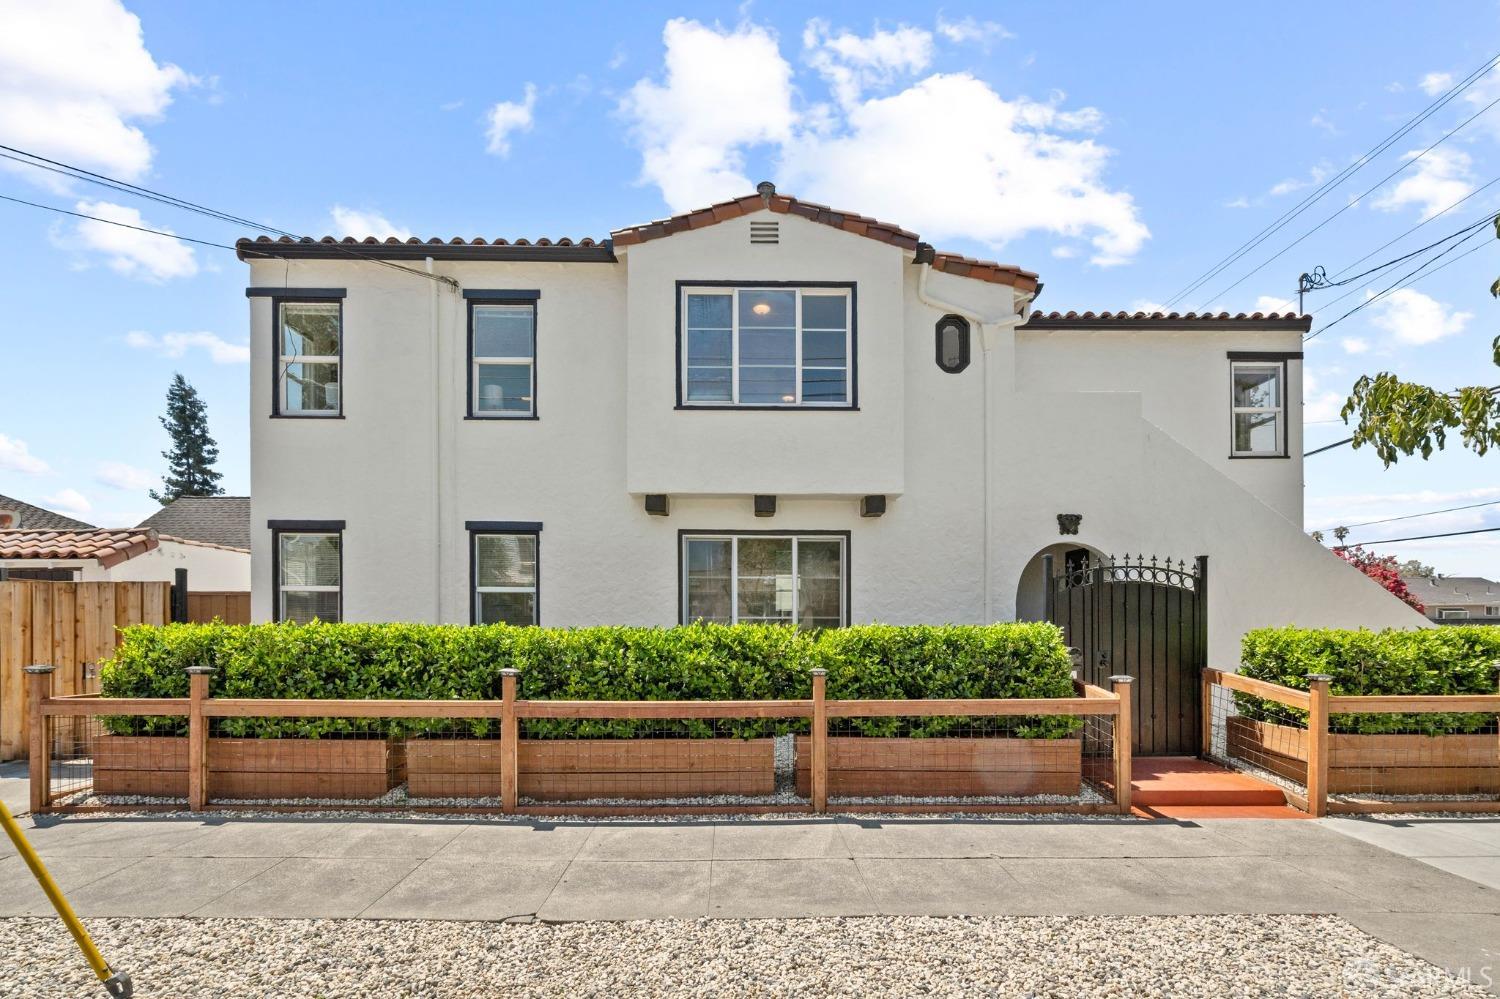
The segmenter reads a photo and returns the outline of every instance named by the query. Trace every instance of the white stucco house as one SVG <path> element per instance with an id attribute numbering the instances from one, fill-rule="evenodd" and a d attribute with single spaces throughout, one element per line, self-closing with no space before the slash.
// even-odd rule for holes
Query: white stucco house
<path id="1" fill-rule="evenodd" d="M 1232 669 L 1241 633 L 1260 624 L 1420 627 L 1422 618 L 1302 533 L 1302 316 L 1033 312 L 1042 283 L 1031 271 L 940 252 L 901 228 L 788 197 L 766 184 L 755 194 L 685 215 L 615 231 L 608 240 L 241 240 L 237 250 L 250 269 L 253 618 L 664 625 L 700 619 L 833 625 L 863 622 L 990 622 L 1046 614 L 1041 558 L 1127 552 L 1187 561 L 1208 556 L 1208 658 Z"/>

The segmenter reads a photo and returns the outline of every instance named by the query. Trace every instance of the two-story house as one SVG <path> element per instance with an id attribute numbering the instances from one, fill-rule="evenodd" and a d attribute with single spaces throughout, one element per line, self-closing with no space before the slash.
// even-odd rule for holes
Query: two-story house
<path id="1" fill-rule="evenodd" d="M 1424 605 L 1426 615 L 1433 623 L 1455 625 L 1480 624 L 1500 624 L 1500 582 L 1482 577 L 1442 576 L 1404 576 L 1403 579 L 1411 593 Z"/>
<path id="2" fill-rule="evenodd" d="M 1037 274 L 942 252 L 894 225 L 796 200 L 762 184 L 757 194 L 591 240 L 240 240 L 238 251 L 250 266 L 253 618 L 664 625 L 700 619 L 830 626 L 853 622 L 985 622 L 1042 616 L 1042 555 L 1141 552 L 1212 563 L 1208 628 L 1214 662 L 1233 665 L 1240 633 L 1257 625 L 1419 626 L 1423 619 L 1302 533 L 1301 345 L 1305 316 L 1036 314 Z"/>

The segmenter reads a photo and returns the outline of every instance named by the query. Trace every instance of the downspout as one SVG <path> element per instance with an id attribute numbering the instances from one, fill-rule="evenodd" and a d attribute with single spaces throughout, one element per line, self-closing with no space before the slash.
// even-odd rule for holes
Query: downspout
<path id="1" fill-rule="evenodd" d="M 982 429 L 981 445 L 983 452 L 981 501 L 984 513 L 982 555 L 984 623 L 993 623 L 993 583 L 991 569 L 991 549 L 993 533 L 993 514 L 990 495 L 993 472 L 993 456 L 990 444 L 991 432 L 991 347 L 1001 330 L 1016 328 L 1026 317 L 1012 309 L 1011 314 L 992 317 L 982 316 L 969 309 L 931 296 L 927 291 L 927 280 L 932 264 L 924 262 L 921 266 L 917 294 L 920 302 L 945 314 L 956 314 L 968 319 L 978 327 L 983 372 Z"/>
<path id="2" fill-rule="evenodd" d="M 429 345 L 433 392 L 433 439 L 431 451 L 432 461 L 431 472 L 435 542 L 433 547 L 434 573 L 432 623 L 442 624 L 442 594 L 444 579 L 444 536 L 442 510 L 441 450 L 444 408 L 438 322 L 438 281 L 429 280 Z M 425 257 L 426 274 L 435 278 L 434 258 Z"/>

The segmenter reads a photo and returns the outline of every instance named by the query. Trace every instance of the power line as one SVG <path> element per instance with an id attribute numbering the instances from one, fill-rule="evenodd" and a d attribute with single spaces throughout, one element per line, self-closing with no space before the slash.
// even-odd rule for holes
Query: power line
<path id="1" fill-rule="evenodd" d="M 1470 233 L 1479 228 L 1491 225 L 1496 221 L 1496 215 L 1492 212 L 1428 245 L 1391 259 L 1347 278 L 1328 280 L 1309 290 L 1318 290 L 1343 286 L 1357 281 L 1432 250 L 1460 236 Z M 1361 262 L 1373 254 L 1373 252 L 1355 263 Z M 1415 227 L 1402 235 L 1413 232 Z M 1491 184 L 1496 183 L 1500 178 L 1496 178 Z M 1397 237 L 1393 242 L 1403 237 Z"/>
<path id="2" fill-rule="evenodd" d="M 1496 55 L 1440 96 L 1405 124 L 1333 176 L 1270 224 L 1168 300 L 1167 305 L 1175 304 L 1231 265 L 1237 260 L 1306 210 L 1451 101 L 1500 62 L 1500 55 Z"/>
<path id="3" fill-rule="evenodd" d="M 1393 289 L 1395 291 L 1415 284 L 1437 273 L 1473 253 L 1485 247 L 1489 243 L 1482 243 L 1424 274 L 1420 274 L 1400 287 Z M 1316 312 L 1330 307 L 1365 289 L 1354 288 L 1315 308 L 1312 312 Z M 1467 238 L 1460 242 L 1468 242 Z"/>
<path id="4" fill-rule="evenodd" d="M 1349 548 L 1367 545 L 1386 544 L 1411 541 L 1470 535 L 1500 531 L 1500 526 L 1491 527 L 1402 538 L 1373 539 L 1333 546 L 1333 550 L 1345 550 Z"/>
<path id="5" fill-rule="evenodd" d="M 1442 514 L 1500 505 L 1500 500 L 1493 500 L 1478 503 L 1419 513 L 1410 514 L 1364 522 L 1342 525 L 1350 529 Z"/>
<path id="6" fill-rule="evenodd" d="M 177 240 L 212 247 L 235 251 L 236 247 L 149 228 L 134 225 L 25 200 L 0 194 L 0 200 L 11 202 L 82 219 L 94 221 Z"/>
<path id="7" fill-rule="evenodd" d="M 1344 445 L 1349 444 L 1353 441 L 1353 437 L 1349 437 L 1341 440 L 1318 448 L 1311 451 L 1304 452 L 1303 457 L 1312 456 Z"/>
<path id="8" fill-rule="evenodd" d="M 1407 236 L 1433 222 L 1500 181 L 1500 177 L 1496 177 L 1429 217 L 1419 222 L 1398 235 L 1337 272 L 1334 276 L 1336 278 L 1357 266 L 1381 251 L 1403 239 Z M 1495 213 L 1491 213 L 1485 218 L 1492 218 Z"/>
<path id="9" fill-rule="evenodd" d="M 167 194 L 91 171 L 18 148 L 0 144 L 0 155 L 17 162 L 130 195 L 143 198 L 233 224 L 302 241 L 312 241 L 307 237 L 214 209 Z M 450 286 L 456 286 L 452 279 L 418 270 L 355 251 L 335 241 L 326 245 L 354 259 L 374 263 Z M 275 256 L 268 251 L 255 251 L 263 256 Z"/>
<path id="10" fill-rule="evenodd" d="M 1500 97 L 1497 97 L 1454 128 L 1446 132 L 1433 143 L 1392 171 L 1375 184 L 1353 199 L 1348 201 L 1332 214 L 1217 293 L 1209 297 L 1199 309 L 1207 308 L 1208 304 L 1237 287 L 1252 276 L 1330 223 L 1394 177 L 1419 161 L 1428 153 L 1495 106 L 1500 103 Z"/>

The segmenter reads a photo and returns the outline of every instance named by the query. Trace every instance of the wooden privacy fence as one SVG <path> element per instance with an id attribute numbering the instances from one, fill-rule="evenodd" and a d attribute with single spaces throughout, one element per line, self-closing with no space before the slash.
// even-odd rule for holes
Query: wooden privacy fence
<path id="1" fill-rule="evenodd" d="M 250 624 L 250 592 L 224 591 L 189 591 L 187 599 L 187 621 L 206 623 L 218 620 L 226 624 Z"/>
<path id="2" fill-rule="evenodd" d="M 31 804 L 33 812 L 93 810 L 110 805 L 76 803 L 88 795 L 166 797 L 180 804 L 120 803 L 121 808 L 242 807 L 327 807 L 328 801 L 288 802 L 284 799 L 374 799 L 364 806 L 519 814 L 617 814 L 717 812 L 824 812 L 832 797 L 840 811 L 1055 811 L 1130 812 L 1130 677 L 1115 678 L 1112 690 L 1075 682 L 1075 697 L 1059 698 L 931 700 L 829 700 L 823 670 L 813 671 L 810 699 L 756 701 L 581 701 L 520 699 L 516 670 L 503 670 L 502 700 L 270 700 L 208 697 L 209 669 L 192 669 L 187 698 L 125 699 L 50 694 L 48 667 L 32 667 Z M 710 724 L 729 719 L 805 720 L 808 733 L 795 739 L 798 794 L 775 792 L 777 773 L 772 739 L 725 737 L 520 738 L 524 723 L 685 720 Z M 990 723 L 989 735 L 945 738 L 830 737 L 830 720 L 950 718 Z M 400 720 L 419 732 L 393 737 L 389 725 L 374 725 L 350 737 L 245 738 L 235 725 L 291 720 Z M 1080 727 L 1065 739 L 1026 738 L 1028 719 L 1075 718 Z M 387 795 L 404 786 L 409 803 L 390 806 Z M 743 802 L 705 801 L 713 795 L 747 796 Z M 880 804 L 862 799 L 895 795 L 903 801 Z M 944 798 L 943 802 L 908 801 L 910 797 Z M 977 803 L 953 803 L 965 796 L 980 797 Z"/>
<path id="3" fill-rule="evenodd" d="M 1309 675 L 1307 691 L 1214 669 L 1202 671 L 1204 753 L 1242 769 L 1259 771 L 1278 780 L 1291 804 L 1311 814 L 1422 811 L 1500 812 L 1500 693 L 1477 695 L 1333 695 L 1328 675 Z"/>
<path id="4" fill-rule="evenodd" d="M 171 584 L 164 582 L 70 582 L 13 580 L 0 582 L 0 761 L 25 755 L 29 719 L 23 667 L 36 663 L 54 664 L 52 694 L 76 694 L 98 689 L 91 667 L 112 655 L 118 640 L 117 629 L 136 624 L 164 624 L 171 619 Z"/>

